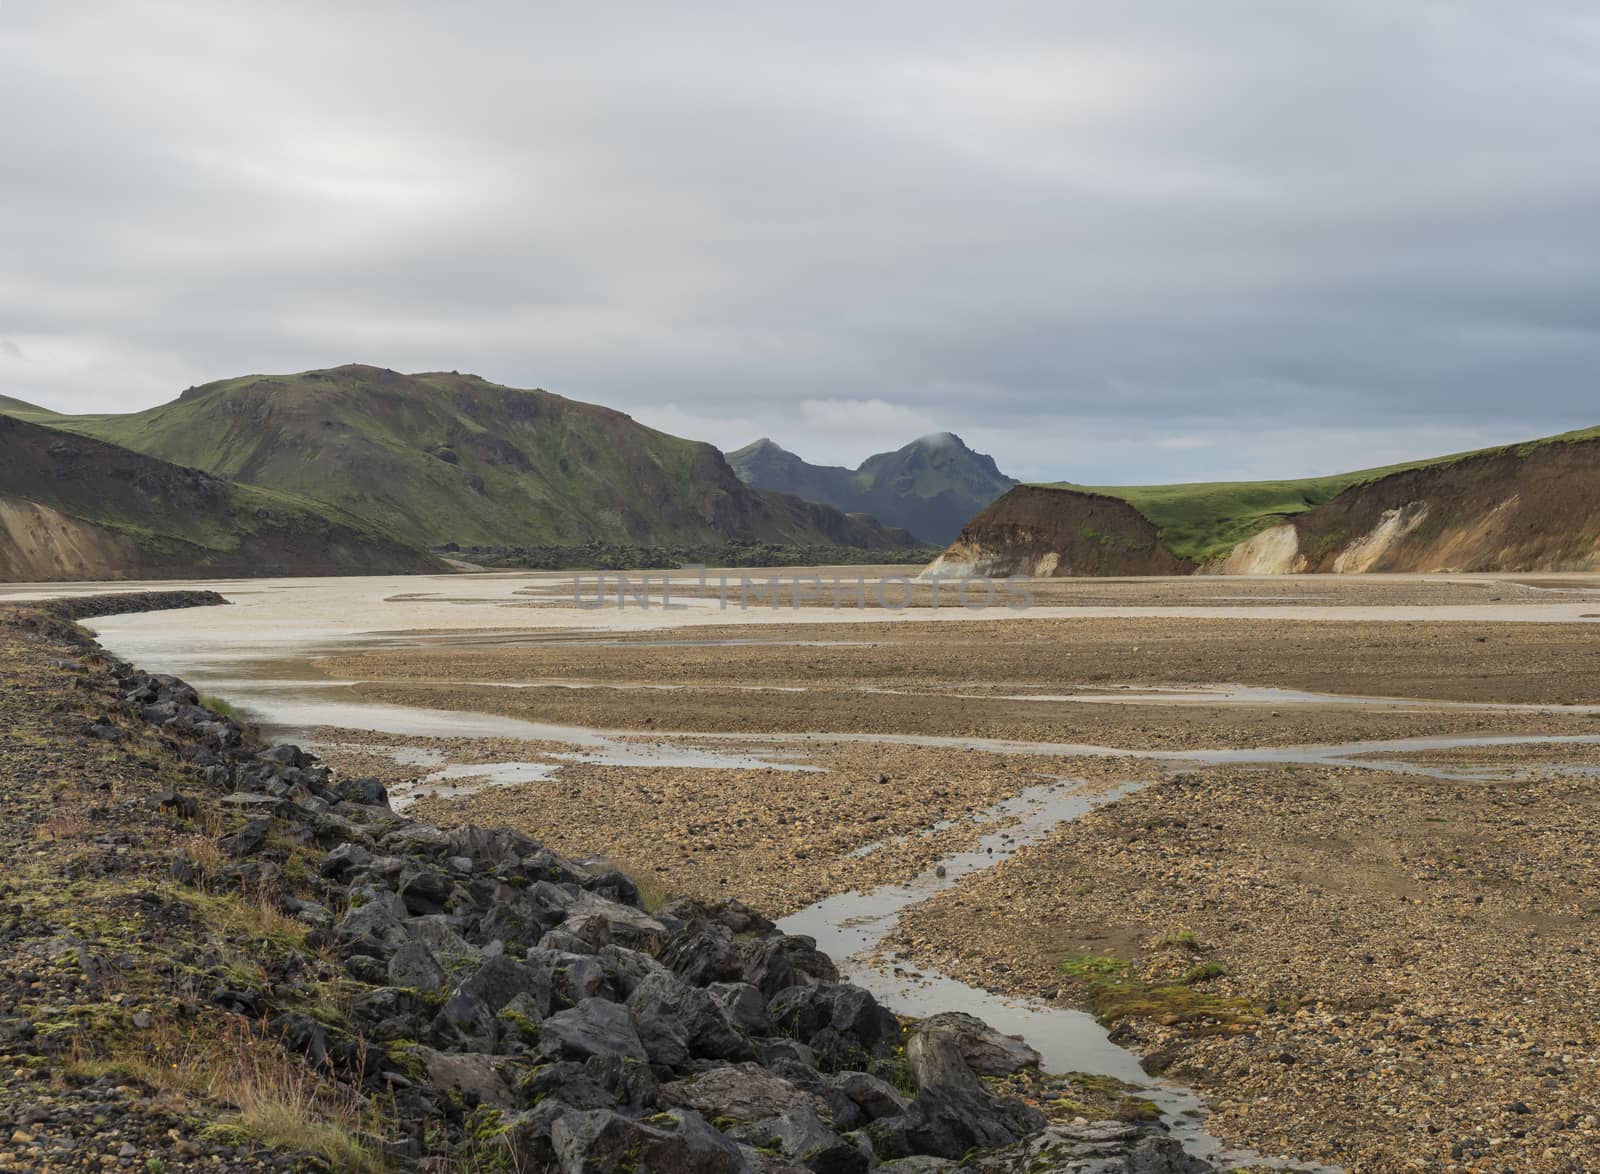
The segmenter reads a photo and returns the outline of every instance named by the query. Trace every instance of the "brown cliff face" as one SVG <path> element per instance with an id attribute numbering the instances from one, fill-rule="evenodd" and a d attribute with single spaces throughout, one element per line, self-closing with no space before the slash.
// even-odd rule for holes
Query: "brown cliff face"
<path id="1" fill-rule="evenodd" d="M 999 577 L 1013 575 L 1041 577 L 1185 574 L 1194 570 L 1194 563 L 1176 558 L 1161 546 L 1156 527 L 1125 501 L 1107 496 L 1064 489 L 1016 486 L 972 519 L 930 569 L 930 573 L 954 575 L 968 573 Z"/>
<path id="2" fill-rule="evenodd" d="M 1506 571 L 1585 570 L 1600 566 L 1600 440 L 1547 443 L 1523 450 L 1509 449 L 1399 473 L 1348 490 L 1293 520 L 1303 570 L 1348 573 L 1388 571 Z"/>
<path id="3" fill-rule="evenodd" d="M 1516 571 L 1571 571 L 1600 569 L 1600 438 L 1543 441 L 1447 459 L 1354 485 L 1329 500 L 1267 527 L 1204 566 L 1175 556 L 1162 544 L 1160 530 L 1122 498 L 1070 489 L 1018 486 L 973 519 L 929 571 L 935 574 L 1029 575 L 1034 577 L 1187 574 L 1199 570 L 1223 574 Z"/>

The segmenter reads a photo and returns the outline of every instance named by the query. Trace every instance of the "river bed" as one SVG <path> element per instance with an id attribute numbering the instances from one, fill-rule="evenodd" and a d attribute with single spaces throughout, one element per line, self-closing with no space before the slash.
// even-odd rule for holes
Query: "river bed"
<path id="1" fill-rule="evenodd" d="M 1090 744 L 895 734 L 677 734 L 651 730 L 606 730 L 364 701 L 344 683 L 303 679 L 307 658 L 339 651 L 431 641 L 513 645 L 541 641 L 509 623 L 495 591 L 465 600 L 423 597 L 407 604 L 405 618 L 433 631 L 408 630 L 396 608 L 402 602 L 373 584 L 365 590 L 371 608 L 352 607 L 336 616 L 328 598 L 301 584 L 250 584 L 228 592 L 239 608 L 110 617 L 90 622 L 109 649 L 152 670 L 173 672 L 237 704 L 275 736 L 294 739 L 323 726 L 420 737 L 507 739 L 560 744 L 561 750 L 490 763 L 419 759 L 419 792 L 450 795 L 482 787 L 513 787 L 551 777 L 564 763 L 705 770 L 816 770 L 792 759 L 812 743 L 860 742 L 965 750 L 1048 759 L 1097 757 L 1153 760 L 1169 771 L 1196 765 L 1276 763 L 1365 768 L 1465 780 L 1478 776 L 1386 757 L 1413 752 L 1523 743 L 1594 744 L 1600 735 L 1530 737 L 1503 735 L 1370 740 L 1313 746 L 1147 752 Z M 1141 1086 L 1191 1153 L 1262 1165 L 1296 1165 L 1228 1152 L 1205 1131 L 1203 1104 L 1190 1090 L 1145 1076 L 1134 1054 L 1115 1045 L 1091 1016 L 1075 1010 L 997 996 L 935 973 L 914 973 L 877 957 L 876 950 L 903 911 L 984 868 L 991 867 L 1060 824 L 1128 793 L 1139 784 L 1095 792 L 1060 780 L 1022 790 L 983 814 L 992 829 L 972 847 L 948 856 L 904 883 L 833 895 L 784 919 L 785 930 L 812 935 L 844 972 L 898 1012 L 920 1016 L 943 1010 L 967 1010 L 1039 1047 L 1047 1068 L 1109 1076 Z M 1016 701 L 1070 700 L 1106 704 L 1129 701 L 1392 705 L 1430 705 L 1394 698 L 1355 698 L 1216 685 L 1192 690 L 1122 690 L 1072 695 L 1009 695 Z M 569 641 L 614 642 L 613 629 L 702 622 L 706 611 L 699 607 L 688 617 L 583 615 L 572 620 Z M 1515 616 L 1510 608 L 1454 609 L 1461 612 L 1494 611 L 1493 619 L 1573 619 L 1580 605 L 1546 605 Z M 1309 612 L 1398 612 L 1410 617 L 1410 609 L 1305 608 Z M 1109 608 L 1094 614 L 1141 614 L 1149 609 Z M 851 641 L 785 641 L 834 648 Z M 1235 614 L 1243 609 L 1207 609 L 1194 614 Z M 295 599 L 311 601 L 296 615 Z"/>

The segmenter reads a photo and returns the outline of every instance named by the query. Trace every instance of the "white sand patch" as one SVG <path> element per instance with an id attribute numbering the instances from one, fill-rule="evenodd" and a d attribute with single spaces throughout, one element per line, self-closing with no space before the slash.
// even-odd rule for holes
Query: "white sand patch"
<path id="1" fill-rule="evenodd" d="M 1219 565 L 1208 570 L 1227 575 L 1284 574 L 1295 573 L 1304 569 L 1306 560 L 1299 553 L 1298 532 L 1294 526 L 1286 523 L 1265 530 L 1237 545 Z"/>
<path id="2" fill-rule="evenodd" d="M 969 543 L 954 543 L 938 556 L 917 577 L 918 582 L 944 578 L 960 578 L 985 573 L 979 569 L 980 550 Z"/>
<path id="3" fill-rule="evenodd" d="M 1412 502 L 1402 507 L 1384 512 L 1373 529 L 1349 545 L 1333 562 L 1334 573 L 1360 573 L 1368 571 L 1381 560 L 1393 545 L 1416 529 L 1429 516 L 1426 502 Z"/>

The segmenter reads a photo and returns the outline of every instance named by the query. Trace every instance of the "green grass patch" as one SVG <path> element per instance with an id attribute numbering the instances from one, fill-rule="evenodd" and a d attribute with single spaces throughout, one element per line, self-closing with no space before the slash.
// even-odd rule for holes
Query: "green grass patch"
<path id="1" fill-rule="evenodd" d="M 1083 954 L 1069 957 L 1061 963 L 1061 970 L 1070 977 L 1084 979 L 1116 978 L 1124 976 L 1131 971 L 1132 963 L 1107 956 Z"/>
<path id="2" fill-rule="evenodd" d="M 210 694 L 199 694 L 199 706 L 219 716 L 242 723 L 244 719 L 236 707 L 224 699 Z"/>
<path id="3" fill-rule="evenodd" d="M 1070 956 L 1061 963 L 1062 972 L 1081 986 L 1091 1011 L 1107 1024 L 1128 1017 L 1149 1019 L 1166 1024 L 1191 1023 L 1225 1025 L 1254 1021 L 1258 1012 L 1248 1000 L 1196 989 L 1196 985 L 1227 973 L 1220 963 L 1209 962 L 1189 970 L 1177 981 L 1152 981 L 1137 975 L 1131 962 L 1108 957 L 1087 954 Z"/>
<path id="4" fill-rule="evenodd" d="M 1193 985 L 1219 978 L 1226 977 L 1229 973 L 1225 965 L 1217 961 L 1211 960 L 1196 966 L 1185 973 L 1182 980 L 1186 985 Z"/>

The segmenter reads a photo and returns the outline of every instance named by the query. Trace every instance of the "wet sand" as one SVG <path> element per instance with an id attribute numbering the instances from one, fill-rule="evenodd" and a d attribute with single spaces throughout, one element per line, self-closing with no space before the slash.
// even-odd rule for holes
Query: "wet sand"
<path id="1" fill-rule="evenodd" d="M 790 687 L 816 692 L 880 689 L 916 694 L 1103 692 L 1106 686 L 1255 686 L 1333 694 L 1507 703 L 1600 703 L 1600 626 L 1564 623 L 1518 625 L 1474 622 L 1346 622 L 1176 618 L 970 619 L 929 624 L 789 623 L 781 614 L 757 631 L 747 626 L 697 626 L 668 633 L 615 634 L 605 641 L 560 631 L 525 634 L 512 647 L 436 643 L 325 657 L 316 667 L 329 677 L 403 684 L 413 682 L 590 683 L 724 687 Z"/>

